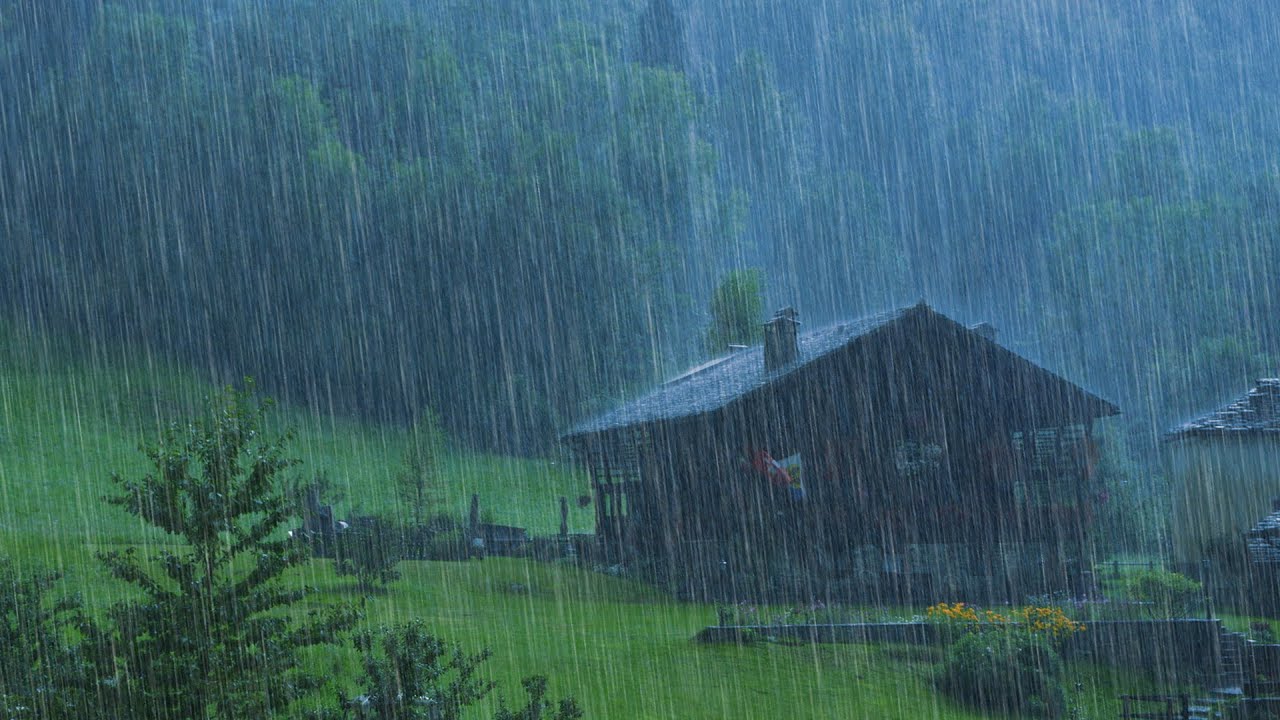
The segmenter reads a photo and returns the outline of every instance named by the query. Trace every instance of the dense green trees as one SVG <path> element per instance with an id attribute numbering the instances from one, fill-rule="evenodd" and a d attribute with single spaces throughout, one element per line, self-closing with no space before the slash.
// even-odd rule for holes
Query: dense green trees
<path id="1" fill-rule="evenodd" d="M 567 421 L 694 358 L 708 329 L 698 320 L 725 268 L 765 267 L 770 303 L 797 305 L 810 323 L 925 299 L 961 315 L 996 321 L 1004 338 L 1064 369 L 1076 368 L 1127 409 L 1169 392 L 1169 363 L 1190 367 L 1217 392 L 1274 362 L 1280 338 L 1267 322 L 1280 303 L 1266 278 L 1277 269 L 1268 239 L 1277 231 L 1275 84 L 1265 59 L 1279 49 L 1267 18 L 1225 0 L 1166 15 L 1104 3 L 871 4 L 841 0 L 814 6 L 583 2 L 421 4 L 403 0 L 257 3 L 73 2 L 57 13 L 17 0 L 0 2 L 0 172 L 0 302 L 33 323 L 75 329 L 93 346 L 123 340 L 199 363 L 215 374 L 257 374 L 279 395 L 409 421 L 425 406 L 438 407 L 461 442 L 520 449 L 544 448 Z M 1190 310 L 1195 321 L 1139 343 L 1154 313 Z M 1190 407 L 1172 401 L 1142 425 L 1156 428 Z M 1105 319 L 1101 342 L 1081 342 L 1085 317 Z"/>
<path id="2" fill-rule="evenodd" d="M 573 24 L 547 23 L 518 36 L 498 27 L 504 20 L 458 8 L 450 18 L 460 29 L 478 21 L 486 44 L 463 47 L 442 19 L 404 3 L 343 3 L 265 15 L 237 3 L 211 16 L 109 4 L 93 16 L 74 60 L 18 109 L 7 108 L 6 172 L 8 241 L 15 246 L 4 300 L 47 321 L 90 329 L 94 338 L 126 339 L 197 358 L 212 369 L 251 368 L 291 398 L 329 398 L 353 410 L 404 418 L 427 402 L 450 409 L 451 429 L 470 441 L 524 448 L 544 446 L 579 397 L 637 382 L 662 365 L 642 329 L 655 320 L 678 343 L 682 303 L 671 293 L 670 269 L 678 267 L 696 222 L 693 198 L 708 174 L 706 143 L 698 138 L 697 103 L 686 78 L 676 71 L 628 62 L 616 37 Z M 25 59 L 11 53 L 9 70 Z"/>

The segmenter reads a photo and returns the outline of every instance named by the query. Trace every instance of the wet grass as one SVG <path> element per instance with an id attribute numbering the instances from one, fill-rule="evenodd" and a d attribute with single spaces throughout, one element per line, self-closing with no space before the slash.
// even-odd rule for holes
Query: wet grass
<path id="1" fill-rule="evenodd" d="M 330 561 L 316 560 L 297 570 L 291 580 L 318 590 L 298 612 L 317 605 L 344 602 L 362 607 L 367 628 L 421 617 L 433 631 L 472 652 L 487 647 L 494 653 L 484 670 L 510 698 L 523 676 L 538 673 L 550 676 L 554 695 L 573 695 L 596 717 L 657 718 L 982 718 L 935 693 L 932 682 L 942 656 L 938 648 L 890 645 L 797 645 L 763 642 L 746 645 L 698 645 L 691 640 L 703 626 L 715 623 L 715 608 L 709 604 L 679 603 L 641 584 L 567 566 L 518 559 L 490 558 L 479 562 L 402 562 L 402 578 L 382 592 L 363 594 L 351 579 L 334 576 Z M 1076 662 L 1068 665 L 1068 691 L 1077 719 L 1118 717 L 1117 695 L 1164 691 L 1134 670 Z M 65 544 L 49 537 L 50 547 L 60 547 L 59 564 L 67 574 L 62 589 L 81 593 L 97 612 L 123 597 L 126 590 L 104 576 L 91 553 L 119 546 Z M 307 654 L 310 667 L 352 693 L 360 659 L 344 646 L 319 648 Z M 54 552 L 34 541 L 26 549 L 31 556 L 50 557 Z M 317 698 L 324 703 L 333 697 L 331 687 Z"/>
<path id="2" fill-rule="evenodd" d="M 330 562 L 316 560 L 297 570 L 291 580 L 318 589 L 307 603 L 354 602 L 362 607 L 369 627 L 423 617 L 438 634 L 472 651 L 490 647 L 494 655 L 484 668 L 508 696 L 518 692 L 518 678 L 535 673 L 550 675 L 553 695 L 572 694 L 595 718 L 978 718 L 935 693 L 932 682 L 939 656 L 936 649 L 869 645 L 698 645 L 691 640 L 698 630 L 717 621 L 714 606 L 676 602 L 641 584 L 558 564 L 491 558 L 481 562 L 403 562 L 403 578 L 383 593 L 361 596 L 350 579 L 335 577 Z M 190 417 L 210 388 L 187 375 L 158 366 L 115 363 L 110 371 L 60 361 L 56 350 L 25 340 L 8 327 L 0 330 L 0 406 L 0 551 L 24 566 L 57 569 L 65 574 L 60 590 L 82 595 L 91 611 L 100 612 L 129 592 L 104 574 L 95 553 L 138 544 L 152 550 L 171 541 L 101 500 L 112 492 L 110 473 L 139 474 L 147 469 L 138 443 L 154 438 L 166 421 Z M 437 502 L 451 514 L 464 513 L 472 493 L 480 494 L 484 514 L 494 521 L 529 527 L 535 533 L 551 533 L 559 526 L 558 496 L 569 497 L 571 530 L 589 531 L 593 516 L 573 502 L 586 488 L 581 476 L 549 462 L 457 453 L 444 459 Z M 280 407 L 277 421 L 297 431 L 293 445 L 302 478 L 323 471 L 343 495 L 338 514 L 359 512 L 396 514 L 395 478 L 408 436 L 404 429 L 376 427 Z M 1073 702 L 1082 718 L 1116 717 L 1116 694 L 1152 690 L 1131 671 L 1073 664 Z M 321 648 L 308 653 L 308 664 L 348 688 L 357 674 L 358 659 L 346 648 Z"/>
<path id="3" fill-rule="evenodd" d="M 40 347 L 29 342 L 32 352 L 20 352 L 21 340 L 10 328 L 0 327 L 0 546 L 20 544 L 30 537 L 54 538 L 77 544 L 146 541 L 146 530 L 121 511 L 105 504 L 102 498 L 115 492 L 110 475 L 137 476 L 148 469 L 138 446 L 155 439 L 167 423 L 192 417 L 213 388 L 177 371 L 160 366 L 117 364 L 112 370 L 41 359 Z M 323 473 L 340 494 L 335 503 L 339 518 L 358 513 L 403 516 L 394 478 L 399 471 L 410 434 L 405 428 L 373 426 L 279 406 L 270 416 L 278 431 L 292 430 L 291 453 L 301 461 L 292 474 L 304 480 Z M 559 531 L 559 497 L 569 498 L 569 527 L 573 532 L 590 532 L 595 519 L 590 509 L 579 507 L 575 499 L 588 490 L 584 477 L 557 463 L 454 451 L 442 457 L 432 511 L 465 516 L 473 493 L 479 496 L 484 519 L 528 528 L 533 534 Z M 44 561 L 52 566 L 60 563 L 61 545 L 53 545 Z"/>
<path id="4" fill-rule="evenodd" d="M 420 617 L 434 632 L 472 652 L 488 647 L 494 653 L 483 670 L 513 702 L 522 676 L 548 674 L 554 695 L 572 695 L 597 718 L 949 718 L 981 718 L 935 692 L 932 681 L 942 656 L 940 648 L 896 645 L 813 645 L 761 642 L 744 645 L 700 645 L 691 640 L 698 630 L 716 620 L 714 606 L 677 602 L 642 584 L 560 564 L 490 557 L 480 562 L 402 562 L 402 578 L 380 593 L 361 593 L 350 578 L 335 577 L 329 561 L 315 560 L 296 570 L 289 580 L 317 590 L 297 611 L 341 601 L 361 607 L 366 628 Z M 1159 690 L 1138 671 L 1076 662 L 1068 665 L 1068 693 L 1077 718 L 1115 718 L 1120 712 L 1115 698 L 1122 693 L 1150 693 Z M 62 554 L 63 590 L 80 592 L 97 613 L 124 596 L 125 589 L 102 575 L 91 552 L 115 546 L 82 546 Z M 306 654 L 309 667 L 352 693 L 360 659 L 344 645 L 319 647 Z M 53 554 L 33 541 L 27 549 L 40 557 Z M 332 700 L 334 686 L 316 697 L 320 703 Z"/>
<path id="5" fill-rule="evenodd" d="M 1262 643 L 1273 643 L 1280 642 L 1280 619 L 1236 614 L 1219 614 L 1218 616 L 1227 630 L 1243 633 L 1251 640 Z"/>

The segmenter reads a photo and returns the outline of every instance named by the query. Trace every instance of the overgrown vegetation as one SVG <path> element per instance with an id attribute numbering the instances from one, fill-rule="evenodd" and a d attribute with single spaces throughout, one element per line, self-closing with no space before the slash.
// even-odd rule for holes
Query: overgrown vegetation
<path id="1" fill-rule="evenodd" d="M 383 589 L 391 582 L 401 577 L 396 567 L 404 557 L 405 538 L 403 530 L 394 524 L 376 516 L 365 516 L 352 519 L 349 526 L 337 538 L 334 571 L 341 576 L 355 576 L 359 589 L 372 592 L 379 584 Z"/>
<path id="2" fill-rule="evenodd" d="M 309 716 L 318 720 L 342 718 L 375 718 L 382 720 L 456 720 L 495 689 L 496 684 L 479 676 L 480 666 L 491 656 L 488 651 L 470 654 L 433 636 L 421 621 L 413 620 L 400 625 L 357 634 L 352 642 L 362 658 L 361 694 L 352 697 L 339 693 L 337 710 L 315 712 Z M 553 705 L 546 700 L 546 678 L 534 676 L 525 679 L 522 684 L 528 696 L 526 705 L 514 711 L 502 704 L 494 716 L 495 720 L 575 720 L 584 716 L 573 699 L 564 699 Z"/>
<path id="3" fill-rule="evenodd" d="M 763 336 L 762 325 L 764 318 L 764 273 L 757 269 L 739 269 L 727 272 L 713 291 L 710 302 L 711 324 L 707 331 L 705 342 L 708 352 L 717 355 L 724 353 L 730 345 L 751 345 L 760 342 Z"/>
<path id="4" fill-rule="evenodd" d="M 964 634 L 949 648 L 938 678 L 939 688 L 950 696 L 972 707 L 1008 717 L 1060 717 L 1066 708 L 1062 660 L 1052 646 L 1042 636 L 1021 632 L 970 632 Z"/>
<path id="5" fill-rule="evenodd" d="M 1008 716 L 1061 717 L 1066 709 L 1063 664 L 1057 650 L 1070 636 L 1085 631 L 1084 625 L 1069 618 L 1059 607 L 1030 606 L 1002 611 L 980 609 L 961 603 L 937 603 L 926 611 L 928 620 L 941 626 L 950 644 L 938 676 L 939 687 L 950 696 L 967 705 Z"/>
<path id="6" fill-rule="evenodd" d="M 1123 579 L 1123 590 L 1132 600 L 1142 603 L 1149 615 L 1156 618 L 1170 618 L 1187 617 L 1197 610 L 1203 608 L 1204 596 L 1203 586 L 1200 582 L 1179 573 L 1155 569 L 1144 569 L 1133 572 Z"/>

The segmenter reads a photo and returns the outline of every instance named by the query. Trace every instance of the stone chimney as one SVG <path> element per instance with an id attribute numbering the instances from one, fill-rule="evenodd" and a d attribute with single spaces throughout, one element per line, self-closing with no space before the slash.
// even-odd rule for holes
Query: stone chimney
<path id="1" fill-rule="evenodd" d="M 786 307 L 776 311 L 773 319 L 764 324 L 764 360 L 766 372 L 773 372 L 798 360 L 798 312 L 792 307 Z"/>

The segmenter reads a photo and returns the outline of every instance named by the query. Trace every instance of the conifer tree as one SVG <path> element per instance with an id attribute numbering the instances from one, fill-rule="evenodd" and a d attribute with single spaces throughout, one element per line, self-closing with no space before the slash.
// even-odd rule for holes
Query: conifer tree
<path id="1" fill-rule="evenodd" d="M 103 632 L 90 639 L 100 668 L 99 693 L 113 716 L 141 718 L 231 718 L 270 717 L 313 685 L 300 669 L 295 651 L 305 646 L 331 641 L 354 622 L 351 610 L 339 609 L 312 614 L 305 623 L 295 623 L 284 610 L 302 600 L 305 590 L 284 584 L 282 574 L 307 559 L 306 548 L 281 532 L 290 508 L 279 475 L 298 462 L 286 456 L 287 435 L 272 438 L 263 432 L 263 419 L 270 402 L 256 402 L 250 390 L 228 388 L 210 400 L 202 416 L 190 423 L 170 425 L 155 445 L 143 449 L 152 469 L 138 480 L 112 476 L 121 493 L 107 500 L 168 535 L 165 546 L 146 556 L 134 548 L 99 555 L 111 575 L 135 587 L 137 597 L 113 606 Z"/>

